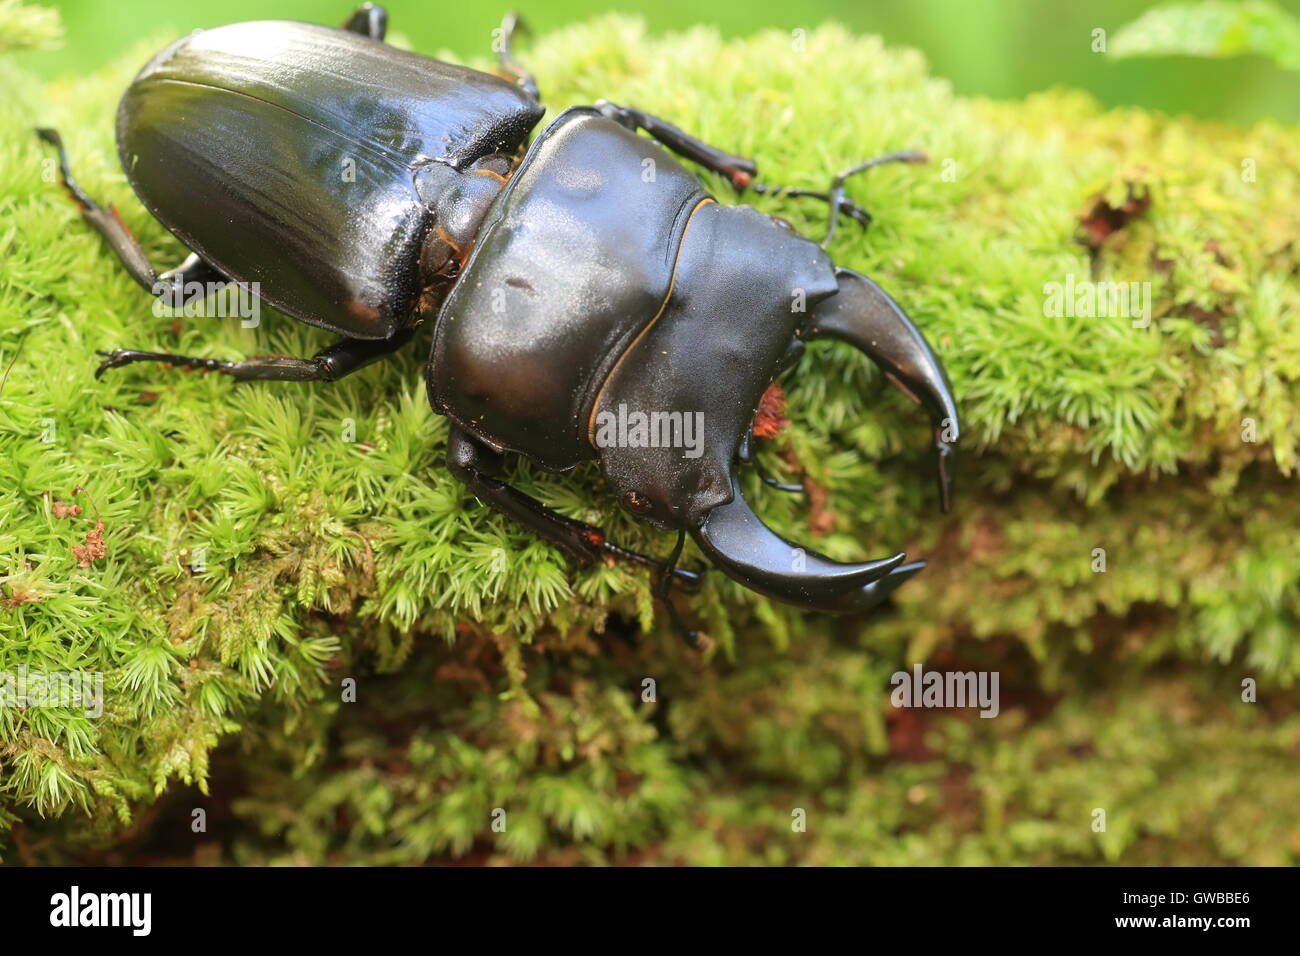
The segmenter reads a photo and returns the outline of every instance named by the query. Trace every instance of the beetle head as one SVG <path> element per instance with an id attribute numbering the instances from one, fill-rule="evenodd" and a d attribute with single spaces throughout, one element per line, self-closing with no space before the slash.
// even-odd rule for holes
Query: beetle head
<path id="1" fill-rule="evenodd" d="M 780 600 L 828 611 L 856 611 L 876 604 L 924 566 L 899 554 L 867 562 L 842 564 L 781 537 L 766 526 L 747 503 L 736 475 L 737 460 L 763 393 L 806 339 L 836 338 L 867 353 L 904 392 L 931 412 L 940 464 L 941 501 L 948 506 L 958 432 L 956 408 L 942 370 L 923 338 L 893 301 L 869 280 L 847 270 L 835 270 L 818 247 L 744 207 L 703 207 L 692 221 L 675 274 L 675 287 L 663 311 L 616 365 L 593 409 L 591 435 L 607 477 L 627 510 L 660 528 L 685 528 L 717 567 L 746 586 Z"/>

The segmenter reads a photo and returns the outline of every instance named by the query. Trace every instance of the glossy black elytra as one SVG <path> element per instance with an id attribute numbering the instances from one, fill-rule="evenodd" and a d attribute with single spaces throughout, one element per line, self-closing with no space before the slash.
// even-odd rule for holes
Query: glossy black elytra
<path id="1" fill-rule="evenodd" d="M 865 224 L 868 214 L 844 197 L 844 179 L 882 161 L 924 161 L 922 153 L 892 153 L 844 171 L 826 192 L 775 188 L 754 181 L 756 164 L 709 146 L 655 116 L 605 102 L 565 110 L 527 146 L 542 113 L 535 82 L 512 58 L 513 14 L 503 28 L 500 77 L 441 62 L 384 45 L 386 12 L 366 3 L 339 29 L 292 22 L 245 23 L 194 33 L 167 47 L 145 66 L 123 96 L 117 119 L 118 151 L 128 178 L 144 206 L 193 252 L 178 269 L 159 274 L 117 216 L 94 203 L 71 178 L 57 132 L 39 132 L 59 149 L 65 183 L 89 224 L 105 237 L 135 280 L 155 294 L 209 280 L 257 283 L 262 298 L 291 317 L 340 333 L 341 340 L 310 358 L 274 357 L 232 362 L 126 349 L 109 352 L 97 372 L 145 360 L 213 370 L 244 379 L 333 381 L 402 347 L 425 317 L 435 321 L 426 383 L 432 407 L 451 421 L 447 465 L 480 498 L 585 563 L 609 554 L 659 567 L 658 595 L 696 575 L 676 567 L 686 532 L 725 574 L 772 598 L 830 612 L 871 608 L 922 567 L 899 555 L 863 563 L 842 564 L 781 539 L 758 519 L 740 492 L 735 465 L 749 461 L 755 409 L 771 381 L 798 360 L 807 339 L 836 338 L 863 350 L 932 418 L 943 508 L 949 507 L 958 430 L 957 409 L 941 365 L 902 309 L 867 277 L 833 265 L 824 251 L 841 212 Z M 560 515 L 495 478 L 507 451 L 558 472 L 595 458 L 626 509 L 659 529 L 679 532 L 672 556 L 663 563 L 616 546 L 597 529 Z M 730 179 L 737 189 L 817 198 L 829 204 L 830 220 L 822 246 L 750 207 L 721 205 L 661 146 Z M 603 424 L 630 408 L 670 429 L 698 421 L 697 445 L 601 440 Z"/>

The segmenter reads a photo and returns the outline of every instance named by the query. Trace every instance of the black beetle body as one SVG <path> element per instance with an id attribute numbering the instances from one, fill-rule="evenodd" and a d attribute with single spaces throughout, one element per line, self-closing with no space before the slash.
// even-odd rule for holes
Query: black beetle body
<path id="1" fill-rule="evenodd" d="M 751 460 L 752 422 L 763 393 L 814 337 L 840 338 L 865 352 L 931 417 L 939 456 L 941 502 L 948 508 L 958 431 L 956 407 L 942 368 L 911 321 L 874 282 L 834 265 L 823 251 L 841 211 L 866 223 L 870 217 L 842 196 L 845 178 L 881 161 L 923 159 L 916 153 L 892 154 L 844 171 L 826 193 L 774 189 L 752 181 L 757 168 L 645 113 L 603 102 L 562 112 L 522 154 L 541 113 L 533 80 L 510 57 L 510 17 L 501 60 L 510 81 L 382 45 L 385 13 L 366 3 L 341 30 L 284 22 L 241 24 L 187 36 L 154 57 L 128 89 L 117 117 L 119 150 L 130 181 L 145 206 L 195 253 L 178 270 L 158 275 L 124 226 L 82 192 L 63 165 L 65 182 L 88 222 L 104 234 L 134 278 L 153 292 L 207 276 L 258 284 L 262 297 L 290 316 L 346 336 L 312 358 L 275 357 L 232 362 L 131 350 L 110 352 L 99 370 L 140 361 L 164 361 L 257 379 L 334 380 L 404 345 L 420 320 L 436 315 L 426 384 L 433 409 L 451 419 L 447 465 L 481 499 L 585 562 L 610 554 L 660 567 L 658 595 L 694 574 L 675 568 L 686 532 L 726 574 L 772 597 L 829 612 L 870 608 L 922 567 L 902 556 L 846 565 L 790 544 L 766 528 L 741 496 L 735 465 Z M 558 472 L 596 458 L 626 508 L 656 527 L 680 533 L 672 557 L 664 564 L 609 543 L 599 530 L 560 515 L 494 478 L 507 451 Z M 821 247 L 752 207 L 721 205 L 655 141 L 748 189 L 824 199 L 832 221 Z M 693 454 L 670 442 L 603 440 L 604 429 L 628 409 L 672 424 L 674 414 L 699 423 Z"/>

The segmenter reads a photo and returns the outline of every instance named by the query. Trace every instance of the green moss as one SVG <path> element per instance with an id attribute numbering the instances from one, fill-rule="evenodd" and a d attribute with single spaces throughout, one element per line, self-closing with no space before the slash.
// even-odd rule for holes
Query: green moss
<path id="1" fill-rule="evenodd" d="M 56 45 L 61 36 L 61 26 L 57 13 L 49 8 L 25 5 L 22 0 L 0 0 L 0 53 L 34 49 L 45 49 Z"/>
<path id="2" fill-rule="evenodd" d="M 1099 108 L 1068 90 L 1006 104 L 957 99 L 916 54 L 823 26 L 798 50 L 779 32 L 726 43 L 708 29 L 652 39 L 635 20 L 612 17 L 544 36 L 526 52 L 552 110 L 603 97 L 660 113 L 708 140 L 756 157 L 769 181 L 814 188 L 856 158 L 910 146 L 929 151 L 931 166 L 876 169 L 849 189 L 877 218 L 869 233 L 842 229 L 832 256 L 884 283 L 935 343 L 961 400 L 966 435 L 956 515 L 936 510 L 922 419 L 857 353 L 819 344 L 788 383 L 793 426 L 762 454 L 771 471 L 793 475 L 791 459 L 829 493 L 817 548 L 844 559 L 898 546 L 935 559 L 884 614 L 836 621 L 773 605 L 714 575 L 687 607 L 718 644 L 705 660 L 686 651 L 654 611 L 643 571 L 626 565 L 574 572 L 556 552 L 477 504 L 441 468 L 446 429 L 424 400 L 419 349 L 329 387 L 231 381 L 140 366 L 94 381 L 94 351 L 123 345 L 219 357 L 315 351 L 330 337 L 272 314 L 254 331 L 224 320 L 160 319 L 52 181 L 32 125 L 60 127 L 86 190 L 117 207 L 157 263 L 179 261 L 181 249 L 135 201 L 114 156 L 111 118 L 122 88 L 163 37 L 103 73 L 46 87 L 0 64 L 0 369 L 12 365 L 0 396 L 0 669 L 103 671 L 105 714 L 0 708 L 0 829 L 27 859 L 59 860 L 152 838 L 189 848 L 189 807 L 206 806 L 222 824 L 217 855 L 237 861 L 406 862 L 466 854 L 517 859 L 725 862 L 1295 862 L 1297 640 L 1297 391 L 1300 381 L 1300 136 L 1270 123 L 1242 129 Z M 889 674 L 918 661 L 999 669 L 1005 701 L 1000 719 L 967 721 L 888 705 Z M 559 478 L 516 467 L 519 486 L 632 546 L 663 552 L 669 543 L 621 515 L 593 467 Z M 1045 316 L 1045 286 L 1067 278 L 1151 283 L 1152 320 Z M 809 501 L 752 490 L 767 518 L 788 536 L 811 541 Z M 1080 243 L 1082 216 L 1146 195 L 1151 205 L 1091 248 Z M 822 208 L 760 197 L 754 203 L 817 234 Z M 75 555 L 99 514 L 107 553 L 83 568 Z M 1241 677 L 1259 681 L 1260 704 L 1239 702 Z M 808 832 L 791 833 L 792 809 L 808 811 Z M 343 679 L 357 680 L 357 703 L 340 702 Z M 1092 809 L 1107 809 L 1108 832 L 1092 832 Z M 642 701 L 644 678 L 657 681 L 657 703 Z M 504 834 L 491 828 L 495 808 L 509 814 Z"/>

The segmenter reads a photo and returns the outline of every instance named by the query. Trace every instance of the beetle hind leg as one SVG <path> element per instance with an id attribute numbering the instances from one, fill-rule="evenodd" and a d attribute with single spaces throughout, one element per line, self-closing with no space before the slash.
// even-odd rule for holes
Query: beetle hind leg
<path id="1" fill-rule="evenodd" d="M 360 5 L 344 23 L 341 28 L 346 31 L 360 34 L 376 41 L 381 42 L 385 39 L 387 23 L 387 13 L 384 7 L 377 4 L 367 2 Z"/>
<path id="2" fill-rule="evenodd" d="M 500 27 L 498 57 L 499 64 L 505 76 L 513 82 L 536 102 L 540 102 L 540 92 L 534 76 L 513 58 L 513 43 L 516 33 L 526 32 L 526 26 L 517 12 L 511 10 L 506 15 Z"/>
<path id="3" fill-rule="evenodd" d="M 62 183 L 87 223 L 102 236 L 117 256 L 128 274 L 143 288 L 155 295 L 165 294 L 180 289 L 179 294 L 172 293 L 170 301 L 184 304 L 184 287 L 197 282 L 203 286 L 205 296 L 207 284 L 226 281 L 226 277 L 196 253 L 192 254 L 177 268 L 161 273 L 156 270 L 138 241 L 118 215 L 115 207 L 103 208 L 88 195 L 72 175 L 65 148 L 58 130 L 42 128 L 35 130 L 40 139 L 56 148 Z"/>

